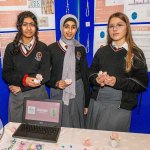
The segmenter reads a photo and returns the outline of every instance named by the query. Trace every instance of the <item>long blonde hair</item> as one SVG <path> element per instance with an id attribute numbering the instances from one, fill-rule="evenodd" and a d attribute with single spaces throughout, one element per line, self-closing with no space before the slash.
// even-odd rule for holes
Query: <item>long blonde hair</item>
<path id="1" fill-rule="evenodd" d="M 124 14 L 120 12 L 117 12 L 113 14 L 109 17 L 108 23 L 107 30 L 108 35 L 107 33 L 107 44 L 111 44 L 113 40 L 112 39 L 109 34 L 109 29 L 108 31 L 110 20 L 115 17 L 115 18 L 119 18 L 120 19 L 126 23 L 126 30 L 127 30 L 125 39 L 128 45 L 128 49 L 126 57 L 126 66 L 125 70 L 126 72 L 130 72 L 133 65 L 132 60 L 133 56 L 137 56 L 137 58 L 138 58 L 143 62 L 145 60 L 144 55 L 141 54 L 141 50 L 138 48 L 133 39 L 132 36 L 130 23 L 128 17 Z"/>

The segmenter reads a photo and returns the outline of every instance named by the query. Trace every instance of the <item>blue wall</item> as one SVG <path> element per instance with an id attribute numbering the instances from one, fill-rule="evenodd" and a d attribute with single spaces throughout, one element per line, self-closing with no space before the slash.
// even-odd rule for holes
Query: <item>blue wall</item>
<path id="1" fill-rule="evenodd" d="M 94 2 L 92 0 L 88 2 L 90 3 L 87 7 L 87 0 L 81 0 L 80 3 L 80 42 L 84 45 L 85 45 L 87 52 L 87 57 L 89 66 L 90 65 L 92 61 L 93 55 L 93 44 L 94 28 Z M 89 5 L 89 9 L 88 7 Z"/>
<path id="2" fill-rule="evenodd" d="M 7 119 L 8 113 L 8 101 L 9 93 L 7 85 L 6 85 L 2 79 L 2 71 L 1 67 L 2 69 L 1 64 L 1 56 L 0 59 L 0 117 L 2 120 L 4 125 L 5 124 L 8 122 L 8 117 Z"/>

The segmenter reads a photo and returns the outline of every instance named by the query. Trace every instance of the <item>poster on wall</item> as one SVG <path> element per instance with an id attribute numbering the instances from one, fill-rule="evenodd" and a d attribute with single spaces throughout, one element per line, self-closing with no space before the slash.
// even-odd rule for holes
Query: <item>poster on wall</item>
<path id="1" fill-rule="evenodd" d="M 0 27 L 0 31 L 9 31 L 16 30 L 15 25 L 17 17 L 17 16 L 20 12 L 28 10 L 33 12 L 37 17 L 40 29 L 55 29 L 55 15 L 54 4 L 54 0 L 18 0 L 20 1 L 12 0 L 3 0 L 5 1 L 0 1 L 0 23 L 1 21 Z"/>
<path id="2" fill-rule="evenodd" d="M 94 31 L 94 37 L 95 41 L 94 39 L 94 44 L 93 57 L 94 55 L 99 48 L 105 46 L 106 45 L 107 31 L 106 26 L 95 26 Z"/>
<path id="3" fill-rule="evenodd" d="M 132 32 L 133 38 L 138 47 L 141 48 L 142 52 L 143 51 L 146 58 L 146 62 L 148 67 L 148 71 L 150 71 L 150 25 L 136 25 L 132 26 Z"/>
<path id="4" fill-rule="evenodd" d="M 112 13 L 117 12 L 124 12 L 129 18 L 130 22 L 149 22 L 150 20 L 150 0 L 95 0 L 95 20 L 94 18 L 95 24 L 101 23 L 99 24 L 106 23 L 107 23 L 109 17 Z"/>
<path id="5" fill-rule="evenodd" d="M 130 22 L 150 22 L 150 0 L 125 0 L 124 9 L 124 11 L 129 18 Z"/>
<path id="6" fill-rule="evenodd" d="M 122 0 L 95 0 L 95 9 L 94 20 L 95 24 L 103 24 L 108 22 L 108 19 L 111 14 L 118 11 L 123 12 L 124 10 L 124 1 Z"/>
<path id="7" fill-rule="evenodd" d="M 5 50 L 6 47 L 8 43 L 12 42 L 16 34 L 17 29 L 15 28 L 16 24 L 17 16 L 20 12 L 29 10 L 30 11 L 31 11 L 37 16 L 39 28 L 40 29 L 39 34 L 39 39 L 48 45 L 56 41 L 55 28 L 55 15 L 54 4 L 54 0 L 18 0 L 20 1 L 12 0 L 4 0 L 0 1 L 0 41 L 1 59 L 1 63 L 3 62 L 3 58 Z"/>

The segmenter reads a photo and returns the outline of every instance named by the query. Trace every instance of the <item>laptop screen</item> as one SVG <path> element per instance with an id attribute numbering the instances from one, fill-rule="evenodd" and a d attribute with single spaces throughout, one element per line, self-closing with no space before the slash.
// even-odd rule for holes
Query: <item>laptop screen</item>
<path id="1" fill-rule="evenodd" d="M 59 113 L 60 103 L 49 102 L 35 101 L 27 100 L 26 105 L 26 112 L 25 119 L 30 120 L 35 120 L 54 122 L 58 123 L 59 121 Z"/>
<path id="2" fill-rule="evenodd" d="M 29 122 L 33 122 L 33 121 L 37 123 L 40 122 L 40 124 L 48 123 L 55 124 L 59 124 L 61 119 L 60 116 L 61 118 L 61 101 L 59 100 L 51 100 L 35 99 L 29 99 L 31 98 L 27 99 L 26 100 L 24 107 L 25 107 L 24 110 L 24 120 Z"/>

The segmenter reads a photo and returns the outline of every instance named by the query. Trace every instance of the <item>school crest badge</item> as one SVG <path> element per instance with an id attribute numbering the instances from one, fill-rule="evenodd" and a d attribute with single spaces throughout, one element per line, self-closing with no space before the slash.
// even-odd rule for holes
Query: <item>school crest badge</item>
<path id="1" fill-rule="evenodd" d="M 36 55 L 35 59 L 38 61 L 41 61 L 42 57 L 42 53 L 41 52 L 37 52 Z"/>

